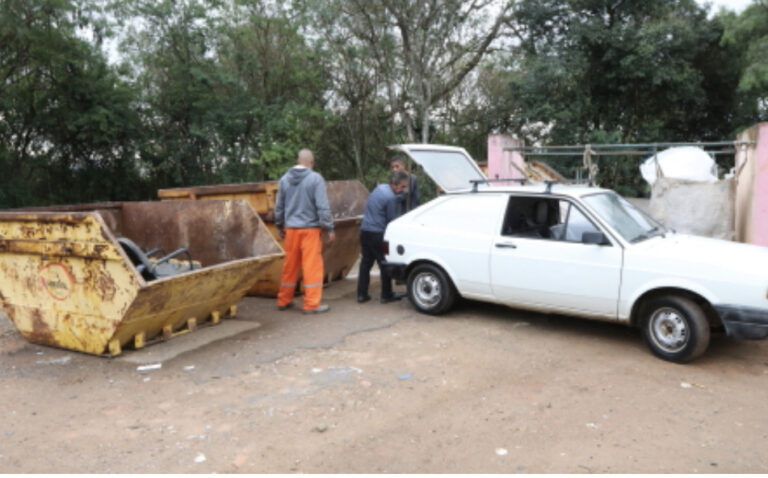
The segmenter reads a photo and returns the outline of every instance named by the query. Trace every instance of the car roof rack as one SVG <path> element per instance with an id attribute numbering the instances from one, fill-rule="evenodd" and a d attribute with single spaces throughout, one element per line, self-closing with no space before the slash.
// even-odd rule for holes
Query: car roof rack
<path id="1" fill-rule="evenodd" d="M 478 184 L 484 183 L 507 182 L 516 182 L 521 184 L 525 184 L 528 180 L 527 178 L 509 178 L 505 179 L 501 178 L 495 179 L 477 179 L 468 181 L 472 184 L 472 192 L 478 192 Z"/>
<path id="2" fill-rule="evenodd" d="M 545 193 L 552 193 L 552 186 L 556 184 L 572 184 L 570 185 L 586 184 L 590 187 L 594 187 L 594 183 L 591 180 L 585 183 L 584 181 L 568 180 L 545 180 L 544 183 L 546 184 Z"/>

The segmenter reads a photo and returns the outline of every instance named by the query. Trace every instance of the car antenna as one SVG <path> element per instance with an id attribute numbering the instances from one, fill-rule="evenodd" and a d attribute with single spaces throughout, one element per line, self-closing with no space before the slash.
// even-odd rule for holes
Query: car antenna
<path id="1" fill-rule="evenodd" d="M 478 184 L 483 183 L 506 182 L 516 182 L 521 184 L 525 184 L 528 180 L 527 178 L 498 178 L 494 179 L 477 179 L 468 181 L 472 184 L 472 192 L 478 192 Z"/>

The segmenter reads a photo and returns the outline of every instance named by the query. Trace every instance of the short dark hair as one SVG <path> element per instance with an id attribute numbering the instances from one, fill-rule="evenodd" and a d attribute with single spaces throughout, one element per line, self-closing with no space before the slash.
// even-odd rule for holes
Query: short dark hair
<path id="1" fill-rule="evenodd" d="M 391 157 L 390 156 L 389 162 L 390 164 L 394 162 L 400 162 L 404 164 L 405 164 L 405 159 L 400 155 L 395 155 Z"/>
<path id="2" fill-rule="evenodd" d="M 389 184 L 394 185 L 400 183 L 409 179 L 409 174 L 404 171 L 395 171 L 390 174 L 389 180 Z"/>

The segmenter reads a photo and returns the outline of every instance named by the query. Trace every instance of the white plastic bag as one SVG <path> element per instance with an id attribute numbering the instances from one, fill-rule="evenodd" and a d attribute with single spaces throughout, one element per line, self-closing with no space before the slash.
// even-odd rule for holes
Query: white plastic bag
<path id="1" fill-rule="evenodd" d="M 658 176 L 657 163 L 662 177 L 699 182 L 713 183 L 717 181 L 717 168 L 713 158 L 702 149 L 692 146 L 681 146 L 667 149 L 645 160 L 640 167 L 641 175 L 652 187 Z"/>

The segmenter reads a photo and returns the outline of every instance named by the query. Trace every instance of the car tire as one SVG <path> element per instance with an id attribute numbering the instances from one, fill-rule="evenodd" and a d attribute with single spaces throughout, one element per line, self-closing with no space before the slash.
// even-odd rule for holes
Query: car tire
<path id="1" fill-rule="evenodd" d="M 415 266 L 408 275 L 407 288 L 409 300 L 418 311 L 432 315 L 443 314 L 451 308 L 455 301 L 457 294 L 452 283 L 443 270 L 435 265 L 426 263 Z"/>
<path id="2" fill-rule="evenodd" d="M 710 326 L 701 307 L 690 299 L 674 295 L 668 295 L 652 299 L 645 304 L 641 311 L 641 323 L 644 339 L 654 355 L 669 361 L 681 363 L 687 362 L 703 354 L 709 345 L 710 337 Z"/>

